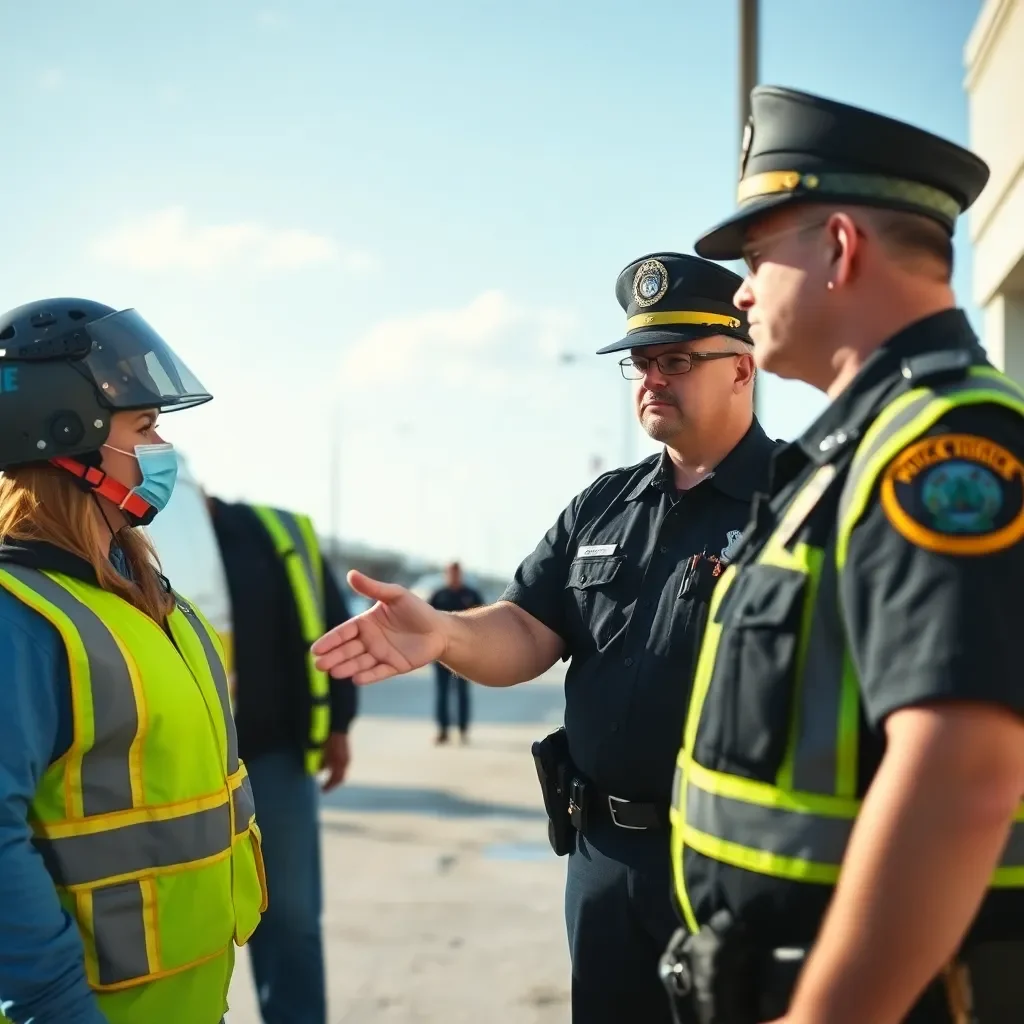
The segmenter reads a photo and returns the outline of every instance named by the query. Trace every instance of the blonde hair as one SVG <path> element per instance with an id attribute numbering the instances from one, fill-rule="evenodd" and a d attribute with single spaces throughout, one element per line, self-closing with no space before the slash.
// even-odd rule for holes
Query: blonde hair
<path id="1" fill-rule="evenodd" d="M 115 537 L 130 567 L 132 581 L 121 575 L 110 561 L 104 532 L 98 528 L 93 496 L 85 492 L 65 470 L 43 463 L 7 468 L 0 477 L 0 541 L 40 541 L 47 542 L 87 561 L 93 568 L 101 588 L 120 597 L 162 625 L 174 602 L 166 591 L 158 574 L 159 562 L 152 544 L 139 530 L 123 528 Z"/>

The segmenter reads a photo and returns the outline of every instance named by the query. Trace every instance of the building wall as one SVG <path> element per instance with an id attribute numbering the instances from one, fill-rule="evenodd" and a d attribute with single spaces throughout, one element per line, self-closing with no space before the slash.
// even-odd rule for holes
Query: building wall
<path id="1" fill-rule="evenodd" d="M 974 27 L 965 47 L 966 89 L 969 103 L 970 147 L 988 162 L 992 173 L 987 187 L 968 215 L 973 247 L 973 294 L 984 315 L 984 341 L 992 359 L 1018 381 L 1024 383 L 1024 0 L 984 0 Z"/>

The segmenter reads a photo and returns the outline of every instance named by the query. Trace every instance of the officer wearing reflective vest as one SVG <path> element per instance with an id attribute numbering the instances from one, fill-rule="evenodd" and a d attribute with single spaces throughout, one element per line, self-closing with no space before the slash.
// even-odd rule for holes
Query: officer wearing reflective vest
<path id="1" fill-rule="evenodd" d="M 825 391 L 831 404 L 798 440 L 775 453 L 770 493 L 759 497 L 733 560 L 716 587 L 697 665 L 672 800 L 672 856 L 676 896 L 685 924 L 661 964 L 670 992 L 697 1002 L 703 1021 L 793 1024 L 877 1024 L 1024 1021 L 1024 690 L 1019 633 L 1010 616 L 1024 577 L 1024 396 L 1018 386 L 990 365 L 951 289 L 952 235 L 957 218 L 981 193 L 990 172 L 978 156 L 916 127 L 815 96 L 767 85 L 754 90 L 736 213 L 699 239 L 696 250 L 708 259 L 745 259 L 749 271 L 734 300 L 749 316 L 758 366 Z"/>
<path id="2" fill-rule="evenodd" d="M 170 588 L 140 527 L 150 522 L 169 500 L 177 471 L 176 454 L 156 431 L 159 414 L 193 407 L 212 398 L 179 358 L 135 310 L 118 310 L 89 300 L 61 298 L 30 303 L 0 316 L 0 696 L 0 1012 L 16 1024 L 215 1024 L 223 1018 L 236 945 L 247 942 L 268 903 L 253 801 L 232 722 L 225 663 L 218 636 L 197 609 Z"/>

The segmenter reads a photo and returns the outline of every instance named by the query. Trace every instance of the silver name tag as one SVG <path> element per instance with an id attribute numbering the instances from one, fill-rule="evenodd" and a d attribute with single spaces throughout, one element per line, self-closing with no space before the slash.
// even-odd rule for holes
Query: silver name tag
<path id="1" fill-rule="evenodd" d="M 587 545 L 578 547 L 577 558 L 598 557 L 605 557 L 615 554 L 618 549 L 618 544 L 609 544 L 605 545 Z"/>

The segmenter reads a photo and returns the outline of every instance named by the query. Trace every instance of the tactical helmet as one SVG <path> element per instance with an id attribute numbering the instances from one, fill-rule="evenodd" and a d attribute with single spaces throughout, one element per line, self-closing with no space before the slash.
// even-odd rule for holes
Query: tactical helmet
<path id="1" fill-rule="evenodd" d="M 154 408 L 167 412 L 199 405 L 213 398 L 164 341 L 133 308 L 119 312 L 95 301 L 62 298 L 32 302 L 0 315 L 0 469 L 27 463 L 96 452 L 108 438 L 112 413 L 124 410 Z"/>
<path id="2" fill-rule="evenodd" d="M 99 471 L 99 449 L 108 439 L 112 414 L 120 411 L 155 408 L 165 413 L 199 405 L 213 398 L 181 360 L 134 309 L 119 311 L 95 301 L 71 298 L 56 298 L 29 303 L 0 315 L 0 470 L 28 463 L 50 461 L 68 470 L 91 488 L 111 498 L 125 489 Z"/>

